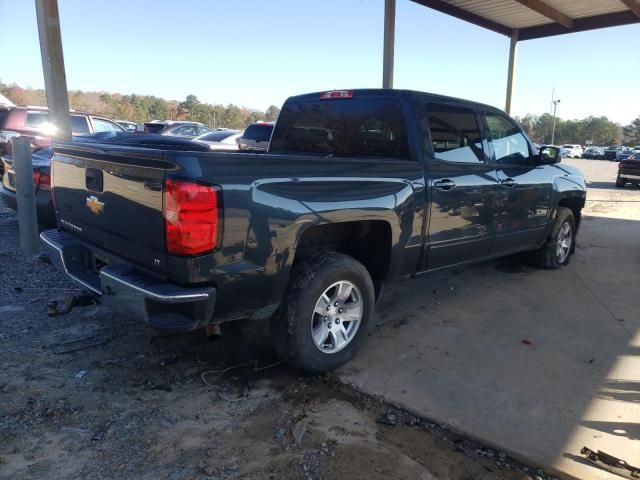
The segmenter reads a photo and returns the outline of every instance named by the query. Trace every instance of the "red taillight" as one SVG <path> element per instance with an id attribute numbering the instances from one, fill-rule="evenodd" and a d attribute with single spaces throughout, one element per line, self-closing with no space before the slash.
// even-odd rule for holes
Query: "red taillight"
<path id="1" fill-rule="evenodd" d="M 40 182 L 40 178 L 41 174 L 39 170 L 33 170 L 33 180 L 36 191 L 38 187 Z"/>
<path id="2" fill-rule="evenodd" d="M 40 174 L 39 189 L 48 191 L 51 190 L 51 180 L 50 176 L 42 173 Z"/>
<path id="3" fill-rule="evenodd" d="M 186 181 L 167 179 L 165 183 L 164 200 L 164 210 L 167 246 L 167 251 L 172 254 L 185 255 L 199 254 L 213 250 L 216 246 L 218 234 L 219 215 L 218 188 Z"/>
<path id="4" fill-rule="evenodd" d="M 337 90 L 333 91 L 325 92 L 320 95 L 320 99 L 348 99 L 353 98 L 354 94 L 353 91 L 347 90 Z"/>

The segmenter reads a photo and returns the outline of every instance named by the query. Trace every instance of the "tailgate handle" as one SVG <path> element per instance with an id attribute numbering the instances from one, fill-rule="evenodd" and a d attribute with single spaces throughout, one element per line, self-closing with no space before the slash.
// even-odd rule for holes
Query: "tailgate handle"
<path id="1" fill-rule="evenodd" d="M 93 168 L 86 168 L 85 173 L 86 189 L 92 191 L 99 193 L 103 193 L 103 174 L 102 170 Z"/>

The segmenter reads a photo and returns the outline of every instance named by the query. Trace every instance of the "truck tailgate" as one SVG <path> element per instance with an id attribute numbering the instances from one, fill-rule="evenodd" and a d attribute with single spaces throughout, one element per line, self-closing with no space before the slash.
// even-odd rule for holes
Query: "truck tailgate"
<path id="1" fill-rule="evenodd" d="M 163 183 L 166 169 L 172 165 L 164 159 L 160 151 L 118 146 L 117 151 L 111 151 L 107 145 L 83 145 L 57 146 L 52 164 L 54 197 L 60 227 L 93 244 L 152 270 L 164 273 L 166 260 L 163 209 Z"/>

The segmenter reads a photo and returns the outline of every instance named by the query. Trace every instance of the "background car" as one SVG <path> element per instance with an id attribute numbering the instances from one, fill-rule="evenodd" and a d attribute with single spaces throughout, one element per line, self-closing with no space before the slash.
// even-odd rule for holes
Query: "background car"
<path id="1" fill-rule="evenodd" d="M 50 161 L 53 155 L 53 146 L 48 146 L 34 151 L 32 155 L 33 171 L 33 179 L 35 187 L 36 208 L 38 223 L 41 227 L 52 227 L 56 225 L 55 212 L 52 201 L 51 192 Z M 6 172 L 2 180 L 2 185 L 0 188 L 0 196 L 7 207 L 17 211 L 16 185 L 15 172 L 13 166 L 13 157 L 9 156 L 2 156 L 0 161 L 3 165 Z"/>
<path id="2" fill-rule="evenodd" d="M 32 150 L 39 149 L 50 145 L 52 141 L 52 135 L 56 128 L 49 120 L 48 110 L 46 107 L 14 106 L 12 107 L 0 107 L 0 155 L 11 155 L 11 139 L 16 136 L 25 136 L 31 139 Z M 71 126 L 73 135 L 87 135 L 99 132 L 123 132 L 123 128 L 115 122 L 105 118 L 85 113 L 70 111 Z M 0 180 L 3 172 L 0 165 Z"/>
<path id="3" fill-rule="evenodd" d="M 622 147 L 621 149 L 617 151 L 616 156 L 616 161 L 621 161 L 626 159 L 635 153 L 630 147 Z"/>
<path id="4" fill-rule="evenodd" d="M 615 161 L 617 158 L 617 153 L 624 147 L 620 146 L 610 146 L 605 149 L 604 153 L 604 157 L 606 160 Z"/>
<path id="5" fill-rule="evenodd" d="M 239 150 L 239 140 L 243 133 L 242 131 L 232 130 L 221 130 L 215 131 L 194 138 L 194 141 L 205 143 L 209 146 L 211 150 L 224 151 L 235 151 Z"/>
<path id="6" fill-rule="evenodd" d="M 212 131 L 201 123 L 197 122 L 183 121 L 153 121 L 144 123 L 144 132 L 147 133 L 175 136 L 185 138 L 194 138 L 203 135 Z"/>
<path id="7" fill-rule="evenodd" d="M 582 158 L 587 159 L 603 159 L 604 157 L 604 149 L 603 149 L 599 147 L 588 147 L 583 151 Z"/>
<path id="8" fill-rule="evenodd" d="M 582 155 L 583 151 L 581 146 L 577 144 L 566 144 L 561 147 L 567 150 L 567 156 L 571 158 L 580 158 Z"/>
<path id="9" fill-rule="evenodd" d="M 240 139 L 239 146 L 239 150 L 250 151 L 265 151 L 268 149 L 271 136 L 275 123 L 273 122 L 258 122 L 248 126 Z"/>
<path id="10" fill-rule="evenodd" d="M 632 183 L 635 187 L 640 187 L 640 152 L 631 155 L 627 158 L 621 161 L 618 168 L 618 172 L 616 182 L 616 187 L 623 188 L 626 183 Z"/>
<path id="11" fill-rule="evenodd" d="M 119 125 L 126 131 L 130 132 L 134 132 L 136 131 L 137 123 L 125 120 L 115 120 L 115 122 Z"/>

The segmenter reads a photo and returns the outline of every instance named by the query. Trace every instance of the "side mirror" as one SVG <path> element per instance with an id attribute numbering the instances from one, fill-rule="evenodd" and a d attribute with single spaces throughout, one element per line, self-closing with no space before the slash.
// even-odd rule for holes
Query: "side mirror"
<path id="1" fill-rule="evenodd" d="M 561 150 L 559 147 L 551 146 L 542 146 L 539 150 L 539 156 L 537 160 L 537 165 L 547 165 L 560 163 L 562 158 L 561 155 Z"/>

